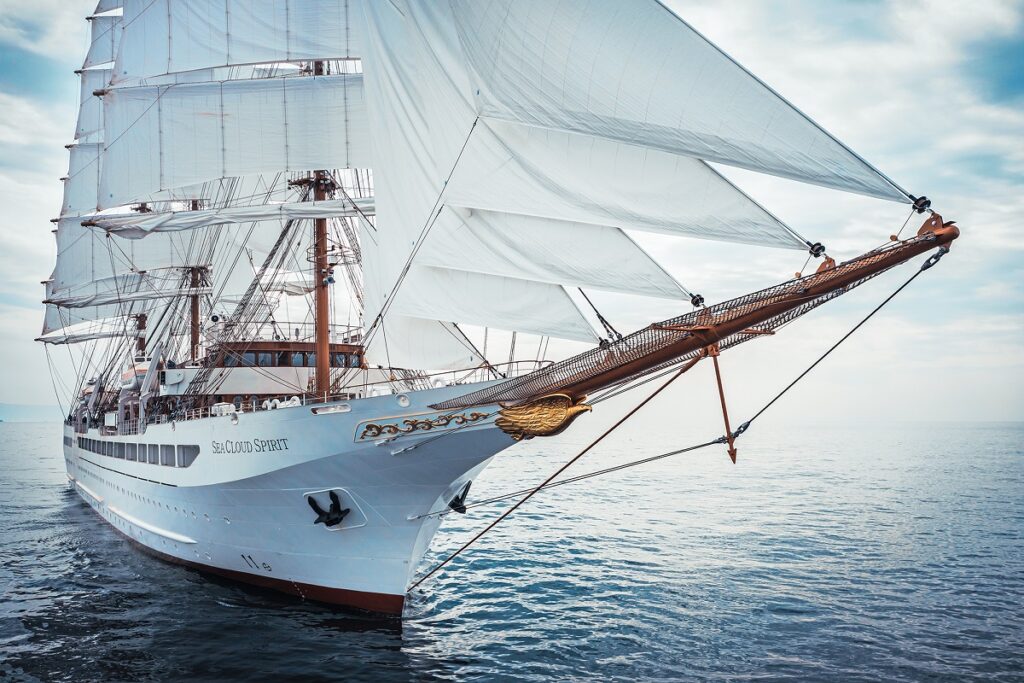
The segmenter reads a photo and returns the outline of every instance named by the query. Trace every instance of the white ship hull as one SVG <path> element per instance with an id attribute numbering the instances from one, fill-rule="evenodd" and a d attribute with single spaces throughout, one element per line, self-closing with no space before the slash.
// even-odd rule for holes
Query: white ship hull
<path id="1" fill-rule="evenodd" d="M 311 406 L 303 406 L 153 425 L 139 436 L 80 434 L 65 426 L 65 453 L 68 475 L 77 491 L 100 515 L 128 538 L 167 559 L 315 600 L 396 614 L 401 612 L 408 585 L 439 524 L 439 516 L 420 516 L 445 507 L 496 453 L 516 443 L 493 424 L 494 408 L 442 413 L 427 406 L 483 385 L 465 385 Z M 312 495 L 325 510 L 333 489 L 350 512 L 336 528 L 314 523 L 316 516 L 306 499 Z M 199 445 L 199 456 L 185 467 L 180 457 L 188 448 L 177 448 L 178 461 L 170 447 Z M 152 445 L 164 463 L 138 462 L 138 454 Z"/>

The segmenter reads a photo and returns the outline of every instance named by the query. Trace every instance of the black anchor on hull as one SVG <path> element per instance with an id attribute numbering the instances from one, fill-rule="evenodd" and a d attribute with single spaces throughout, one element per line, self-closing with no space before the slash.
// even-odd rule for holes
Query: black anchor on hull
<path id="1" fill-rule="evenodd" d="M 346 508 L 342 509 L 340 500 L 337 494 L 333 491 L 328 491 L 331 503 L 329 510 L 324 510 L 312 495 L 308 496 L 307 501 L 311 508 L 318 515 L 313 524 L 323 523 L 327 527 L 339 525 L 350 512 L 350 508 Z"/>
<path id="2" fill-rule="evenodd" d="M 465 514 L 467 510 L 465 503 L 472 482 L 470 480 L 465 486 L 460 493 L 453 498 L 448 504 L 449 508 L 460 514 Z"/>

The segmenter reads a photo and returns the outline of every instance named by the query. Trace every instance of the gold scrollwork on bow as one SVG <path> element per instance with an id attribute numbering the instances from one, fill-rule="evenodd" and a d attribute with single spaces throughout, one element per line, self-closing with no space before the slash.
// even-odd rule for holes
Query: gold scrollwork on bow
<path id="1" fill-rule="evenodd" d="M 490 416 L 486 413 L 472 412 L 468 414 L 463 413 L 452 415 L 443 415 L 433 418 L 415 419 L 406 419 L 398 423 L 367 423 L 358 438 L 359 440 L 408 434 L 420 431 L 428 431 L 438 428 L 443 428 L 451 426 L 459 426 L 480 421 Z"/>

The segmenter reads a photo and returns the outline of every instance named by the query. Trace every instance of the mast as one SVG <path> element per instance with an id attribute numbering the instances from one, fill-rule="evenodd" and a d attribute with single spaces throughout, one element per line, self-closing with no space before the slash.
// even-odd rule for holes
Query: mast
<path id="1" fill-rule="evenodd" d="M 190 287 L 193 293 L 190 297 L 190 360 L 195 363 L 199 355 L 200 325 L 199 314 L 200 316 L 200 304 L 198 290 L 201 285 L 201 267 L 194 266 L 189 269 L 190 273 Z M 198 210 L 199 206 L 198 200 L 192 199 L 190 206 L 192 211 Z"/>
<path id="2" fill-rule="evenodd" d="M 190 297 L 190 358 L 192 362 L 196 361 L 199 355 L 200 323 L 199 317 L 200 311 L 200 305 L 198 293 L 194 293 Z M 201 267 L 190 267 L 190 274 L 191 277 L 190 286 L 193 292 L 197 292 L 201 284 Z"/>
<path id="3" fill-rule="evenodd" d="M 315 390 L 318 396 L 326 396 L 330 388 L 330 342 L 329 338 L 330 324 L 329 290 L 330 276 L 328 261 L 328 242 L 327 219 L 318 217 L 314 222 L 313 251 L 315 295 L 314 320 L 315 334 Z M 314 173 L 314 201 L 325 201 L 330 177 L 323 169 Z M 314 76 L 322 76 L 325 72 L 325 63 L 317 60 L 314 64 Z"/>
<path id="4" fill-rule="evenodd" d="M 147 322 L 147 316 L 145 313 L 141 313 L 136 316 L 136 327 L 138 334 L 136 342 L 136 354 L 144 357 L 146 349 L 146 342 L 145 333 Z"/>

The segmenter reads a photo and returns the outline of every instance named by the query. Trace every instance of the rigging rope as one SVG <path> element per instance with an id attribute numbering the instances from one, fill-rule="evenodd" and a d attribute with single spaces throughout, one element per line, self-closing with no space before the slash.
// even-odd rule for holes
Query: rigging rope
<path id="1" fill-rule="evenodd" d="M 612 340 L 621 340 L 623 337 L 601 313 L 581 287 L 578 287 L 577 289 L 590 306 L 607 333 Z"/>
<path id="2" fill-rule="evenodd" d="M 671 377 L 587 446 L 538 485 L 526 490 L 525 495 L 455 551 L 451 553 L 410 586 L 409 591 L 413 590 L 458 556 L 541 490 L 575 482 L 704 448 L 712 445 L 727 443 L 729 436 L 736 438 L 743 434 L 757 418 L 764 413 L 835 350 L 924 272 L 933 266 L 949 251 L 948 247 L 942 247 L 928 258 L 911 277 L 896 289 L 750 418 L 740 425 L 732 434 L 699 444 L 557 481 L 553 480 L 582 457 L 700 360 L 703 355 L 688 362 L 677 370 Z M 516 491 L 467 505 L 466 509 L 515 497 L 525 492 Z M 445 509 L 428 513 L 417 518 L 448 513 Z"/>
<path id="3" fill-rule="evenodd" d="M 527 501 L 545 486 L 549 484 L 561 473 L 581 458 L 658 395 L 697 362 L 698 358 L 684 366 L 642 401 L 634 407 L 580 452 L 560 467 L 542 483 L 535 487 L 470 540 L 410 586 L 410 590 L 414 589 L 420 584 L 447 564 Z"/>

